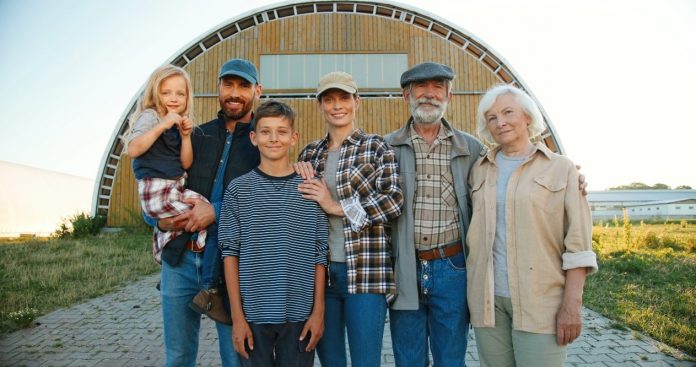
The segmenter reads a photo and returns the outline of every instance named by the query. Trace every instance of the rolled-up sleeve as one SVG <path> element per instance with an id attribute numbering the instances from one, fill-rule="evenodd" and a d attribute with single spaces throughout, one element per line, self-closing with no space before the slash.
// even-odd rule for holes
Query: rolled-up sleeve
<path id="1" fill-rule="evenodd" d="M 586 198 L 579 189 L 578 184 L 579 173 L 575 167 L 571 166 L 568 170 L 568 175 L 567 186 L 565 192 L 565 233 L 564 244 L 565 250 L 562 256 L 563 264 L 561 269 L 566 270 L 583 267 L 589 268 L 587 275 L 592 274 L 598 271 L 598 266 L 595 254 L 592 249 L 592 224 L 590 208 Z"/>

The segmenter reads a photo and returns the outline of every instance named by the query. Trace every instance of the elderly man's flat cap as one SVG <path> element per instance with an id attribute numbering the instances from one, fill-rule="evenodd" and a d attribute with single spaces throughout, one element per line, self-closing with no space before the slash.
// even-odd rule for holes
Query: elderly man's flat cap
<path id="1" fill-rule="evenodd" d="M 451 68 L 442 64 L 431 62 L 426 62 L 414 66 L 402 74 L 400 80 L 401 87 L 404 88 L 413 82 L 418 81 L 442 79 L 449 80 L 454 80 L 455 74 Z"/>

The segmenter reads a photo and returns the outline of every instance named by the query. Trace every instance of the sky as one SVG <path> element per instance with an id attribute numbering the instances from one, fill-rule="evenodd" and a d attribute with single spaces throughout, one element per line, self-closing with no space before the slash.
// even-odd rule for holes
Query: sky
<path id="1" fill-rule="evenodd" d="M 696 113 L 691 112 L 696 94 L 696 0 L 589 0 L 469 1 L 412 0 L 399 3 L 424 10 L 477 37 L 504 58 L 525 82 L 552 121 L 568 156 L 581 165 L 591 191 L 639 181 L 649 184 L 687 185 L 696 188 Z M 0 101 L 2 108 L 0 143 L 0 160 L 96 179 L 102 158 L 122 115 L 152 71 L 182 51 L 185 46 L 222 24 L 253 10 L 277 3 L 273 1 L 118 0 L 114 1 L 70 0 L 0 0 Z"/>

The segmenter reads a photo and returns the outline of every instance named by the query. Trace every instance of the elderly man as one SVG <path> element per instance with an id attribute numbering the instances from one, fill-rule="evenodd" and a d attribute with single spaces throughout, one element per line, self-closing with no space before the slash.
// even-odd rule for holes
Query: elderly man
<path id="1" fill-rule="evenodd" d="M 198 248 L 195 241 L 190 241 L 191 233 L 186 233 L 176 238 L 166 245 L 162 251 L 161 293 L 164 328 L 165 366 L 194 366 L 197 357 L 201 314 L 188 307 L 196 295 L 194 303 L 212 312 L 206 313 L 216 321 L 222 365 L 227 367 L 240 365 L 232 344 L 231 327 L 224 322 L 229 323 L 229 316 L 222 305 L 221 296 L 227 293 L 207 289 L 207 282 L 217 283 L 221 273 L 216 220 L 219 216 L 224 190 L 231 180 L 248 172 L 259 164 L 259 151 L 251 142 L 249 136 L 253 123 L 253 105 L 260 97 L 262 89 L 258 81 L 257 69 L 251 62 L 241 59 L 231 59 L 221 66 L 218 78 L 218 95 L 220 107 L 217 118 L 195 128 L 192 138 L 194 161 L 188 172 L 188 188 L 205 196 L 211 204 L 199 200 L 193 201 L 191 211 L 176 217 L 159 220 L 158 225 L 161 230 L 183 230 L 195 232 L 207 227 L 208 234 L 204 248 Z"/>
<path id="2" fill-rule="evenodd" d="M 463 366 L 465 359 L 469 321 L 466 294 L 466 276 L 464 244 L 471 214 L 471 207 L 467 184 L 467 177 L 472 166 L 485 149 L 477 139 L 452 127 L 443 117 L 451 97 L 452 80 L 455 76 L 451 68 L 442 64 L 427 62 L 415 66 L 402 74 L 400 82 L 404 99 L 409 105 L 411 117 L 404 127 L 387 135 L 385 139 L 394 147 L 402 180 L 401 186 L 405 196 L 403 214 L 392 223 L 392 237 L 398 295 L 390 310 L 391 333 L 396 367 L 411 366 L 423 367 L 428 365 L 428 347 L 432 355 L 434 366 Z"/>

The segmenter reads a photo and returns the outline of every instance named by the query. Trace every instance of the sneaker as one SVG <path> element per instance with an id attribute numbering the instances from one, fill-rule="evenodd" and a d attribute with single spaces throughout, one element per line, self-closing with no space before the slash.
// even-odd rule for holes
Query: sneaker
<path id="1" fill-rule="evenodd" d="M 232 324 L 231 317 L 225 309 L 221 295 L 217 291 L 217 289 L 204 290 L 204 289 L 197 294 L 189 304 L 189 307 L 200 314 L 205 314 L 213 320 L 222 323 L 230 325 Z"/>

